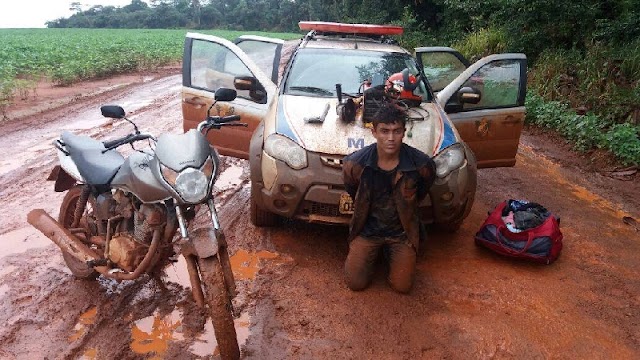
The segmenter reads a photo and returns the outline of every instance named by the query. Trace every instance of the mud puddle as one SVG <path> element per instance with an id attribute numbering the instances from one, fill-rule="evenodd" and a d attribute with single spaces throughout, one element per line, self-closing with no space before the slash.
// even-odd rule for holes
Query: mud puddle
<path id="1" fill-rule="evenodd" d="M 4 234 L 0 235 L 0 258 L 25 252 L 30 249 L 40 248 L 52 245 L 52 242 L 33 228 L 29 227 L 25 227 L 20 229 L 8 232 Z"/>

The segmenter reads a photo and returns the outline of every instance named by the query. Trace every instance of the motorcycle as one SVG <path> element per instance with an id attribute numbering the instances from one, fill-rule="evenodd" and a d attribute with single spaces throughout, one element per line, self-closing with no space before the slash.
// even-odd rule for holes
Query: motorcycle
<path id="1" fill-rule="evenodd" d="M 233 101 L 236 96 L 236 90 L 221 88 L 215 92 L 215 100 L 207 112 L 207 117 L 197 127 L 183 134 L 163 134 L 157 139 L 150 134 L 141 133 L 134 122 L 126 118 L 124 109 L 119 106 L 101 106 L 102 115 L 109 118 L 126 120 L 133 125 L 135 132 L 115 140 L 101 142 L 86 136 L 75 135 L 66 131 L 54 142 L 60 163 L 54 167 L 48 179 L 55 181 L 54 191 L 65 192 L 57 221 L 41 209 L 34 209 L 28 213 L 28 222 L 51 240 L 61 249 L 64 261 L 77 278 L 94 279 L 99 275 L 116 280 L 134 280 L 145 274 L 153 274 L 170 264 L 179 253 L 185 258 L 194 300 L 199 307 L 208 308 L 222 359 L 237 359 L 240 355 L 233 319 L 232 301 L 236 292 L 226 241 L 214 206 L 213 187 L 219 174 L 219 155 L 206 139 L 207 132 L 226 126 L 245 126 L 238 115 L 212 116 L 211 110 L 217 101 Z M 201 206 L 208 209 L 212 226 L 191 229 L 196 212 Z M 115 149 L 128 143 L 135 151 L 126 158 Z M 134 144 L 145 140 L 150 146 L 140 151 Z"/>

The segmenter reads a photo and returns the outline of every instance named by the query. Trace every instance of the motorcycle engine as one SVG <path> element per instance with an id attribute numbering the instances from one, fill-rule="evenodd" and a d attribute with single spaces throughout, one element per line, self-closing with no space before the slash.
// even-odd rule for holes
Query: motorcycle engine
<path id="1" fill-rule="evenodd" d="M 138 243 L 134 239 L 129 233 L 120 233 L 112 237 L 110 242 L 108 255 L 109 259 L 115 263 L 121 268 L 127 271 L 134 271 L 143 259 L 147 251 L 148 247 Z"/>

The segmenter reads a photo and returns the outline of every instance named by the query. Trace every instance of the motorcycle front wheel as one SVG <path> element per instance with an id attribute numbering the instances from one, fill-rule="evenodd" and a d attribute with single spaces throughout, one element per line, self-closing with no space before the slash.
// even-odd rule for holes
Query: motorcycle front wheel
<path id="1" fill-rule="evenodd" d="M 78 205 L 84 186 L 78 185 L 68 190 L 63 199 L 60 209 L 58 221 L 64 228 L 69 229 L 73 223 L 75 210 Z M 98 272 L 84 262 L 77 259 L 69 253 L 62 251 L 63 258 L 67 266 L 75 277 L 86 279 L 94 279 L 98 276 Z M 86 220 L 81 220 L 78 226 L 85 228 L 85 233 L 87 236 L 94 235 L 87 225 Z M 92 199 L 89 199 L 83 215 L 84 218 L 91 210 L 91 203 L 93 203 Z"/>
<path id="2" fill-rule="evenodd" d="M 231 298 L 224 280 L 224 275 L 222 267 L 217 257 L 213 256 L 208 258 L 197 258 L 198 266 L 202 279 L 202 284 L 206 304 L 209 310 L 220 354 L 223 360 L 235 360 L 240 358 L 240 352 L 233 320 Z"/>

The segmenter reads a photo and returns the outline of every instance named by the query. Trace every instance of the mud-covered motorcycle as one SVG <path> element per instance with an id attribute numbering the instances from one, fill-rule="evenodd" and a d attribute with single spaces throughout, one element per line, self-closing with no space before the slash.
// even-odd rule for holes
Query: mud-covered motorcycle
<path id="1" fill-rule="evenodd" d="M 99 275 L 118 280 L 133 280 L 146 273 L 150 274 L 159 271 L 172 261 L 179 252 L 184 256 L 195 301 L 200 307 L 207 308 L 211 317 L 220 353 L 223 359 L 238 359 L 240 354 L 233 319 L 232 299 L 236 293 L 227 246 L 214 205 L 213 187 L 219 173 L 219 157 L 206 139 L 206 132 L 226 126 L 247 126 L 238 122 L 239 116 L 210 116 L 212 105 L 207 112 L 207 118 L 195 128 L 183 134 L 162 134 L 157 139 L 149 134 L 141 133 L 135 123 L 125 117 L 125 110 L 119 106 L 101 106 L 103 116 L 116 119 L 123 119 L 133 124 L 135 132 L 121 138 L 104 142 L 66 132 L 54 142 L 60 162 L 50 174 L 49 180 L 55 180 L 54 191 L 65 192 L 57 221 L 41 209 L 33 209 L 28 215 L 28 222 L 59 246 L 66 264 L 76 277 L 94 279 Z M 195 214 L 199 207 L 207 207 L 212 225 L 193 229 Z M 236 96 L 235 90 L 221 88 L 215 94 L 215 101 L 232 101 Z M 126 158 L 115 149 L 129 143 L 134 151 Z M 138 151 L 133 144 L 141 141 L 149 142 L 151 146 Z"/>

